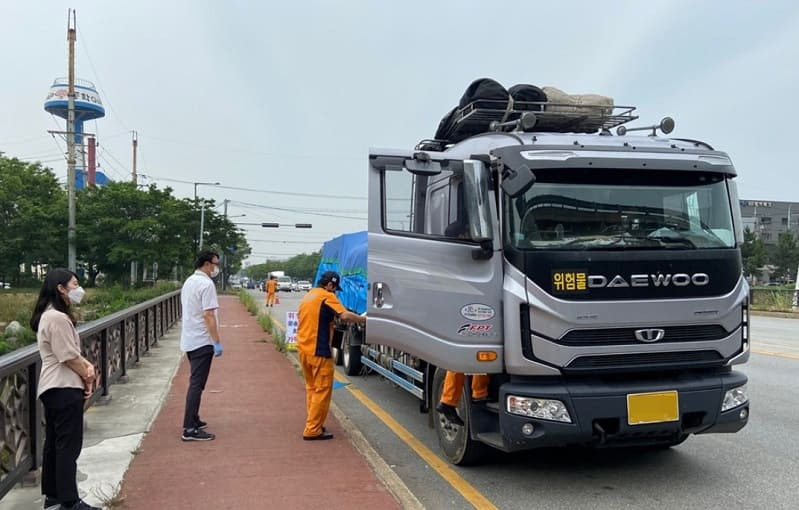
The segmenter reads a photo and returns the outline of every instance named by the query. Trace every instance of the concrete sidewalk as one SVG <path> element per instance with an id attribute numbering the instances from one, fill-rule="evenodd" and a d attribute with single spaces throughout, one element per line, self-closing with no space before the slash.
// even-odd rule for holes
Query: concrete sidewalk
<path id="1" fill-rule="evenodd" d="M 305 398 L 304 383 L 294 366 L 279 352 L 236 297 L 222 296 L 220 300 L 221 335 L 225 351 L 223 356 L 214 360 L 201 407 L 201 418 L 209 423 L 208 430 L 216 434 L 218 439 L 208 442 L 182 442 L 180 437 L 185 395 L 188 379 L 188 364 L 182 362 L 161 411 L 137 452 L 122 485 L 119 508 L 135 509 L 230 508 L 396 508 L 401 507 L 349 440 L 338 420 L 331 414 L 325 426 L 337 437 L 329 441 L 303 441 L 301 437 L 305 418 Z"/>

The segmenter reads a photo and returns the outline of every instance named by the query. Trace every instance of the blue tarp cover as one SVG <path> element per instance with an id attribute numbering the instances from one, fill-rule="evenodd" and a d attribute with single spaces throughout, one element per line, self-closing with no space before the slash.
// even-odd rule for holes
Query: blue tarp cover
<path id="1" fill-rule="evenodd" d="M 337 292 L 338 298 L 346 308 L 356 313 L 360 314 L 366 311 L 366 305 L 368 285 L 366 276 L 368 247 L 367 232 L 363 231 L 342 235 L 324 243 L 322 250 L 320 263 L 313 283 L 316 286 L 322 273 L 326 271 L 334 271 L 340 274 L 342 291 Z"/>

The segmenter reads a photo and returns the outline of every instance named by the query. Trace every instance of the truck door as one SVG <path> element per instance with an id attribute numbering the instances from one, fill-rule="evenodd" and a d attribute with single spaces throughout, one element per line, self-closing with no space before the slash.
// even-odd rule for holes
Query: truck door
<path id="1" fill-rule="evenodd" d="M 481 161 L 453 159 L 445 153 L 425 152 L 371 151 L 369 161 L 369 201 L 368 278 L 370 284 L 366 334 L 368 343 L 387 345 L 419 357 L 438 366 L 467 373 L 494 373 L 503 371 L 502 298 L 502 265 L 496 203 L 488 169 Z"/>

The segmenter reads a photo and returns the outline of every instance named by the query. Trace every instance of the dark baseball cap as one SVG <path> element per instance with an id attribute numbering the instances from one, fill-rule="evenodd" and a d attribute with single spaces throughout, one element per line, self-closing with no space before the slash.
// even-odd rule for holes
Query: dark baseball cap
<path id="1" fill-rule="evenodd" d="M 320 287 L 324 287 L 329 283 L 333 283 L 336 289 L 337 290 L 341 290 L 340 283 L 340 278 L 339 274 L 333 271 L 326 271 L 320 276 L 318 284 Z"/>

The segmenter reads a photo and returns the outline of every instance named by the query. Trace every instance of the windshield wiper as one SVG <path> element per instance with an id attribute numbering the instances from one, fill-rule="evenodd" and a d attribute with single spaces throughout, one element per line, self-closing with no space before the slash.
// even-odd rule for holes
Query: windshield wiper
<path id="1" fill-rule="evenodd" d="M 687 238 L 682 237 L 664 236 L 648 236 L 643 239 L 658 241 L 665 244 L 680 244 L 687 247 L 693 248 L 697 248 L 696 244 L 691 240 Z"/>

